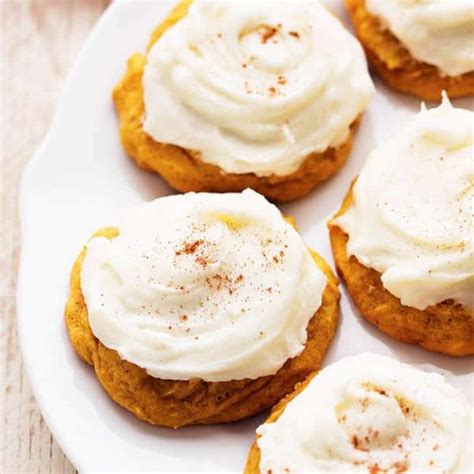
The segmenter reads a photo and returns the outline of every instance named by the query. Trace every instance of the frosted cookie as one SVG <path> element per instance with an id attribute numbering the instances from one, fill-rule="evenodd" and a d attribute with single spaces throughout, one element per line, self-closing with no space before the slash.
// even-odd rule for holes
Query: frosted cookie
<path id="1" fill-rule="evenodd" d="M 296 390 L 278 404 L 267 421 L 257 429 L 257 438 L 249 453 L 245 474 L 332 473 L 365 473 L 370 474 L 395 473 L 471 473 L 473 468 L 472 449 L 472 409 L 459 391 L 447 384 L 441 375 L 422 371 L 383 356 L 372 354 L 343 358 L 297 386 Z"/>
<path id="2" fill-rule="evenodd" d="M 344 280 L 354 302 L 362 315 L 392 337 L 407 342 L 417 344 L 429 350 L 460 356 L 474 353 L 474 256 L 473 245 L 474 225 L 473 214 L 474 205 L 473 112 L 453 107 L 445 97 L 441 106 L 430 110 L 423 110 L 400 132 L 372 152 L 353 187 L 347 195 L 340 210 L 329 224 L 332 248 L 337 268 Z"/>
<path id="3" fill-rule="evenodd" d="M 294 227 L 283 218 L 278 209 L 252 190 L 241 193 L 218 194 L 194 193 L 161 198 L 135 208 L 114 227 L 100 230 L 88 243 L 73 266 L 71 278 L 71 291 L 66 308 L 66 323 L 72 345 L 82 359 L 93 366 L 98 379 L 113 400 L 146 422 L 177 428 L 189 424 L 229 422 L 250 416 L 273 405 L 293 389 L 294 385 L 319 367 L 336 329 L 339 303 L 337 280 L 324 260 L 306 246 Z"/>
<path id="4" fill-rule="evenodd" d="M 316 1 L 295 2 L 261 1 L 256 2 L 187 0 L 180 3 L 152 36 L 147 55 L 136 54 L 131 57 L 124 77 L 114 89 L 113 96 L 119 116 L 121 139 L 126 151 L 141 167 L 158 173 L 174 188 L 180 191 L 239 191 L 251 187 L 276 202 L 300 198 L 338 171 L 348 157 L 357 123 L 374 92 L 362 48 L 337 19 Z"/>
<path id="5" fill-rule="evenodd" d="M 365 49 L 370 63 L 375 70 L 389 86 L 400 91 L 409 93 L 427 100 L 439 100 L 442 91 L 446 90 L 450 98 L 474 95 L 474 48 L 473 44 L 474 26 L 474 6 L 471 0 L 345 0 L 357 35 Z"/>

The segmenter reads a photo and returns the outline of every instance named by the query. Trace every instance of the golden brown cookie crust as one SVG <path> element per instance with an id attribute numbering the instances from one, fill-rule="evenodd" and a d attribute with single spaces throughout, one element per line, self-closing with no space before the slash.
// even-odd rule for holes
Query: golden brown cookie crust
<path id="1" fill-rule="evenodd" d="M 437 67 L 420 61 L 412 57 L 410 53 L 396 37 L 388 30 L 384 28 L 378 18 L 368 12 L 365 6 L 365 0 L 345 0 L 357 36 L 364 48 L 370 64 L 380 77 L 391 87 L 397 90 L 411 94 L 425 100 L 431 100 L 440 101 L 441 93 L 444 89 L 451 98 L 474 95 L 474 71 L 456 76 L 448 76 L 441 74 Z"/>
<path id="2" fill-rule="evenodd" d="M 65 318 L 70 340 L 77 354 L 86 362 L 94 367 L 98 379 L 112 399 L 141 419 L 150 423 L 176 428 L 191 424 L 205 424 L 235 421 L 255 414 L 272 406 L 293 389 L 295 385 L 320 367 L 322 360 L 336 330 L 339 311 L 339 295 L 337 279 L 326 262 L 315 252 L 311 251 L 315 262 L 328 278 L 321 305 L 307 326 L 308 340 L 302 353 L 293 359 L 289 359 L 275 375 L 263 377 L 253 380 L 248 379 L 228 382 L 208 382 L 198 379 L 187 381 L 162 380 L 152 377 L 143 369 L 120 358 L 117 352 L 106 347 L 95 337 L 89 325 L 87 309 L 81 289 L 80 275 L 82 263 L 86 252 L 85 247 L 74 264 L 71 274 L 69 299 L 66 305 Z M 111 239 L 119 234 L 116 228 L 105 228 L 98 231 L 94 236 L 103 236 Z"/>
<path id="3" fill-rule="evenodd" d="M 121 141 L 127 153 L 141 168 L 159 173 L 172 187 L 181 192 L 198 191 L 220 192 L 241 191 L 247 188 L 252 188 L 273 201 L 282 202 L 293 200 L 306 195 L 320 183 L 335 174 L 343 165 L 347 159 L 352 147 L 352 139 L 360 119 L 355 120 L 351 127 L 348 139 L 337 148 L 330 148 L 323 152 L 310 154 L 295 172 L 285 176 L 277 176 L 259 177 L 252 173 L 240 174 L 224 172 L 220 167 L 204 162 L 200 157 L 200 153 L 172 145 L 156 142 L 142 130 L 142 122 L 145 110 L 143 96 L 142 77 L 146 61 L 145 55 L 137 53 L 130 57 L 125 75 L 113 90 L 113 97 L 119 117 Z M 191 1 L 185 0 L 180 3 L 169 16 L 154 32 L 149 43 L 148 49 L 154 44 L 168 28 L 185 16 Z"/>
<path id="4" fill-rule="evenodd" d="M 336 267 L 361 315 L 374 324 L 381 330 L 394 338 L 407 343 L 416 344 L 428 350 L 455 356 L 474 355 L 474 312 L 451 300 L 447 300 L 422 310 L 402 305 L 399 299 L 384 288 L 380 273 L 363 265 L 353 256 L 348 256 L 347 249 L 348 235 L 336 225 L 329 223 L 330 239 Z M 334 218 L 346 213 L 352 202 L 352 190 L 349 190 L 340 209 Z"/>
<path id="5" fill-rule="evenodd" d="M 265 424 L 277 421 L 284 411 L 289 402 L 291 401 L 304 390 L 311 381 L 317 374 L 319 372 L 313 372 L 303 381 L 297 384 L 292 392 L 290 393 L 284 398 L 273 408 L 271 413 L 265 422 Z M 244 471 L 244 474 L 260 474 L 260 450 L 255 440 L 250 449 Z"/>

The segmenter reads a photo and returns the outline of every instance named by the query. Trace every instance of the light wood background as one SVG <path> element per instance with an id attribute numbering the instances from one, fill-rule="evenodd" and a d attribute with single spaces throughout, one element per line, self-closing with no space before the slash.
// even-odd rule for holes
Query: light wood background
<path id="1" fill-rule="evenodd" d="M 45 473 L 62 474 L 76 472 L 53 439 L 36 405 L 23 370 L 16 332 L 15 297 L 15 288 L 19 251 L 19 235 L 17 210 L 19 180 L 24 166 L 34 153 L 48 129 L 62 83 L 82 44 L 98 18 L 110 0 L 0 0 L 0 42 L 1 56 L 0 79 L 0 314 L 0 474 Z"/>

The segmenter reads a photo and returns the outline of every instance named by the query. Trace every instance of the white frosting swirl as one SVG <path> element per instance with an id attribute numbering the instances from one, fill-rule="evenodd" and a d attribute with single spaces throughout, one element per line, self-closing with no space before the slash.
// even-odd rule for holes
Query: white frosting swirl
<path id="1" fill-rule="evenodd" d="M 447 299 L 452 299 L 468 307 L 473 307 L 474 275 L 474 251 L 473 246 L 474 224 L 474 182 L 473 113 L 467 110 L 452 107 L 445 95 L 442 105 L 428 111 L 422 110 L 407 127 L 389 141 L 378 146 L 370 155 L 353 188 L 353 203 L 346 213 L 331 223 L 340 226 L 349 236 L 348 253 L 355 256 L 361 263 L 382 273 L 382 283 L 387 290 L 401 299 L 402 304 L 422 309 Z"/>
<path id="2" fill-rule="evenodd" d="M 366 7 L 369 12 L 378 17 L 386 26 L 403 44 L 415 59 L 436 66 L 443 73 L 450 76 L 460 75 L 474 70 L 474 3 L 470 0 L 366 0 Z"/>
<path id="3" fill-rule="evenodd" d="M 308 154 L 339 146 L 348 138 L 350 126 L 367 105 L 374 91 L 362 49 L 358 41 L 347 32 L 337 19 L 316 1 L 293 2 L 251 1 L 213 1 L 195 0 L 184 18 L 163 34 L 150 51 L 143 77 L 144 98 L 146 111 L 143 129 L 156 141 L 176 145 L 199 152 L 203 161 L 217 165 L 228 173 L 254 173 L 261 176 L 290 174 L 298 168 Z"/>
<path id="4" fill-rule="evenodd" d="M 296 398 L 289 402 L 277 422 L 264 424 L 257 429 L 260 454 L 260 472 L 277 474 L 298 473 L 382 473 L 393 474 L 405 472 L 422 473 L 472 473 L 472 409 L 459 392 L 445 382 L 441 375 L 421 371 L 383 356 L 372 354 L 363 354 L 342 359 L 322 370 Z"/>
<path id="5" fill-rule="evenodd" d="M 306 326 L 320 306 L 327 279 L 317 266 L 297 231 L 282 218 L 279 210 L 255 192 L 247 190 L 242 193 L 215 194 L 193 193 L 161 198 L 136 208 L 118 226 L 121 234 L 112 240 L 101 237 L 94 238 L 88 243 L 81 276 L 81 286 L 87 306 L 90 325 L 95 336 L 106 346 L 117 351 L 122 358 L 144 368 L 152 376 L 163 379 L 184 380 L 198 378 L 208 381 L 226 381 L 274 374 L 287 360 L 301 354 L 307 339 Z"/>

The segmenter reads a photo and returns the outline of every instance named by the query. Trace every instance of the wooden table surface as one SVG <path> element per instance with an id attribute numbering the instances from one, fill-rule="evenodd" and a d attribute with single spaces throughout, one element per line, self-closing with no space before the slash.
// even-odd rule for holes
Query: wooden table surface
<path id="1" fill-rule="evenodd" d="M 23 369 L 16 331 L 15 292 L 19 251 L 18 206 L 18 190 L 21 173 L 24 166 L 34 153 L 48 129 L 62 83 L 80 48 L 94 24 L 110 0 L 0 0 L 0 45 L 1 49 L 0 92 L 0 325 L 0 468 L 1 474 L 14 473 L 72 473 L 76 471 L 56 443 L 42 418 L 31 392 Z"/>

